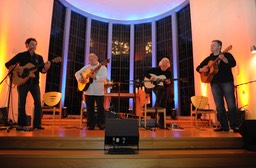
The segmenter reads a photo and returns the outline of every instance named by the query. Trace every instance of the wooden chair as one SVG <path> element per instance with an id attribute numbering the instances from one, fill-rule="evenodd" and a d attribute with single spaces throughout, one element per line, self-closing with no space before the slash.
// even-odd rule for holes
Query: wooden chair
<path id="1" fill-rule="evenodd" d="M 85 112 L 86 113 L 87 112 L 86 105 L 86 97 L 84 91 L 82 94 L 81 106 L 80 111 L 80 129 L 81 129 L 85 128 L 83 126 L 83 120 L 84 116 L 83 118 Z"/>
<path id="2" fill-rule="evenodd" d="M 56 113 L 59 113 L 59 127 L 61 124 L 62 109 L 62 105 L 60 99 L 61 101 L 62 94 L 59 92 L 48 92 L 44 93 L 43 97 L 43 101 L 42 112 L 44 115 L 44 112 L 53 112 L 52 126 L 54 127 L 55 125 L 55 117 Z"/>
<path id="3" fill-rule="evenodd" d="M 147 125 L 147 115 L 151 113 L 151 114 L 156 112 L 156 109 L 151 107 L 146 106 L 148 105 L 150 101 L 149 99 L 150 99 L 149 95 L 147 95 L 143 89 L 138 89 L 137 93 L 136 94 L 136 115 L 139 116 L 139 125 L 141 125 L 141 121 L 143 117 L 144 119 L 144 126 L 146 129 Z M 159 113 L 163 113 L 164 119 L 164 128 L 166 128 L 166 109 L 161 107 L 158 107 L 157 110 L 156 121 L 158 125 L 159 117 Z"/>
<path id="4" fill-rule="evenodd" d="M 208 97 L 202 96 L 192 96 L 191 99 L 191 126 L 193 122 L 192 123 L 193 118 L 194 118 L 195 126 L 198 130 L 199 129 L 197 121 L 198 119 L 198 114 L 205 114 L 209 116 L 209 126 L 212 127 L 211 113 L 212 114 L 214 114 L 216 121 L 217 115 L 216 110 L 212 109 L 210 109 L 208 101 Z M 194 114 L 194 117 L 193 116 Z"/>

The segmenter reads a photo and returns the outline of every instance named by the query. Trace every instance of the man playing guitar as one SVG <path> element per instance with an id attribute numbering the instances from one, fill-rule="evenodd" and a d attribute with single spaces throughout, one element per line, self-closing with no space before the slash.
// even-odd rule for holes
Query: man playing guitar
<path id="1" fill-rule="evenodd" d="M 37 47 L 37 43 L 36 39 L 32 38 L 28 38 L 25 42 L 26 47 L 27 51 L 19 53 L 6 63 L 5 66 L 9 69 L 15 68 L 14 69 L 13 73 L 16 73 L 18 78 L 19 77 L 23 76 L 25 69 L 26 65 L 28 64 L 32 64 L 36 66 L 39 65 L 43 65 L 34 70 L 34 74 L 29 77 L 28 78 L 25 82 L 20 85 L 17 86 L 18 96 L 18 126 L 17 130 L 20 131 L 28 130 L 27 126 L 26 111 L 25 106 L 26 108 L 26 98 L 29 91 L 31 93 L 34 100 L 35 109 L 34 112 L 34 118 L 33 125 L 34 129 L 44 129 L 41 125 L 41 112 L 42 114 L 41 103 L 40 93 L 39 82 L 39 72 L 44 73 L 45 73 L 49 70 L 51 63 L 49 60 L 45 64 L 42 56 L 35 53 L 36 47 Z"/>
<path id="2" fill-rule="evenodd" d="M 157 98 L 157 100 L 155 106 L 159 107 L 168 108 L 167 105 L 168 104 L 167 101 L 169 95 L 167 95 L 167 89 L 171 84 L 172 73 L 169 68 L 170 68 L 170 62 L 168 58 L 162 58 L 159 63 L 159 67 L 152 68 L 148 70 L 145 71 L 145 77 L 149 79 L 149 80 L 144 81 L 144 84 L 147 89 L 149 89 L 153 88 L 153 92 L 156 94 Z M 163 122 L 163 116 L 160 116 L 159 127 L 159 128 L 163 128 L 164 127 Z M 152 87 L 149 86 L 153 85 L 152 86 Z"/>
<path id="3" fill-rule="evenodd" d="M 83 67 L 78 71 L 75 74 L 76 80 L 83 85 L 87 80 L 88 78 L 87 86 L 89 87 L 84 88 L 84 92 L 86 96 L 86 102 L 88 118 L 87 119 L 87 126 L 88 130 L 94 130 L 96 125 L 96 123 L 101 130 L 105 129 L 105 124 L 104 103 L 104 82 L 107 78 L 107 69 L 104 64 L 100 64 L 98 61 L 98 56 L 93 53 L 90 53 L 88 57 L 89 64 Z M 96 121 L 96 119 L 94 109 L 94 105 L 96 101 L 97 107 L 98 121 Z M 94 70 L 97 69 L 96 71 Z"/>
<path id="4" fill-rule="evenodd" d="M 238 132 L 238 124 L 236 118 L 236 113 L 237 109 L 235 101 L 234 90 L 234 80 L 232 72 L 232 67 L 236 67 L 236 62 L 234 58 L 231 53 L 225 52 L 221 53 L 222 42 L 219 40 L 213 40 L 211 44 L 211 52 L 210 56 L 206 57 L 200 64 L 196 69 L 201 75 L 207 74 L 211 71 L 211 67 L 209 66 L 209 62 L 214 62 L 215 69 L 218 71 L 211 77 L 209 81 L 211 85 L 211 88 L 214 99 L 216 105 L 218 116 L 219 121 L 221 126 L 220 128 L 213 130 L 216 131 L 229 131 L 229 126 L 226 111 L 224 104 L 224 98 L 228 107 L 230 126 L 234 132 Z"/>

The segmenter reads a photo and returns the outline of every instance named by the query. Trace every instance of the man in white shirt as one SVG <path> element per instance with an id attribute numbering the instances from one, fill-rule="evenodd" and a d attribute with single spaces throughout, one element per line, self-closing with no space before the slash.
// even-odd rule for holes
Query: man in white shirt
<path id="1" fill-rule="evenodd" d="M 85 86 L 85 90 L 84 92 L 86 96 L 87 117 L 87 124 L 88 130 L 94 130 L 96 125 L 96 123 L 101 130 L 105 129 L 105 124 L 104 103 L 104 82 L 107 78 L 107 69 L 105 66 L 101 66 L 102 65 L 98 62 L 98 58 L 94 53 L 90 53 L 88 57 L 89 64 L 85 66 L 75 73 L 76 80 L 81 83 L 84 83 L 85 79 L 82 77 L 82 73 L 90 71 L 99 66 L 99 70 L 97 70 L 93 73 L 88 73 L 86 77 L 90 78 L 91 83 L 89 82 L 88 81 L 89 86 L 87 89 Z M 98 121 L 96 121 L 96 119 L 94 111 L 94 107 L 95 101 L 97 106 Z"/>

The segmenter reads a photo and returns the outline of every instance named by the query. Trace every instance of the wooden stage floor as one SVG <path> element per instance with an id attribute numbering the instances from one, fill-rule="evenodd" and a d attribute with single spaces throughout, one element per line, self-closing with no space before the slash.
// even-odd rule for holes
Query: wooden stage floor
<path id="1" fill-rule="evenodd" d="M 24 131 L 16 131 L 15 128 L 12 129 L 8 132 L 5 130 L 0 131 L 0 135 L 2 143 L 0 143 L 0 147 L 8 149 L 9 148 L 30 148 L 31 144 L 29 146 L 25 143 L 18 146 L 16 146 L 9 141 L 14 141 L 14 142 L 18 139 L 27 141 L 36 142 L 32 148 L 40 148 L 71 149 L 75 148 L 88 149 L 104 149 L 105 130 L 99 130 L 96 126 L 95 130 L 88 130 L 85 128 L 81 129 L 79 126 L 79 119 L 63 119 L 61 127 L 57 126 L 54 127 L 50 126 L 51 121 L 50 123 L 47 119 L 43 121 L 45 130 Z M 185 123 L 186 124 L 180 125 L 185 129 L 181 130 L 174 130 L 168 127 L 168 129 L 146 129 L 143 127 L 139 127 L 139 145 L 140 149 L 210 149 L 208 148 L 215 149 L 230 148 L 237 149 L 243 147 L 242 138 L 239 133 L 227 132 L 214 132 L 212 128 L 205 128 L 199 130 Z M 41 147 L 39 141 L 42 140 L 41 144 L 45 140 L 55 142 L 53 141 L 58 140 L 62 145 L 54 147 L 51 143 L 45 144 Z M 170 119 L 167 123 L 173 122 L 177 123 L 181 123 L 185 121 L 171 120 Z M 74 139 L 77 143 L 73 146 L 68 143 Z M 85 144 L 84 145 L 84 141 L 90 142 L 92 143 Z M 5 139 L 6 141 L 2 140 Z"/>
<path id="2" fill-rule="evenodd" d="M 0 131 L 0 167 L 54 167 L 90 167 L 101 168 L 105 167 L 118 168 L 122 167 L 126 168 L 150 168 L 179 167 L 183 168 L 208 167 L 255 167 L 256 152 L 250 151 L 243 149 L 243 142 L 240 133 L 226 132 L 215 132 L 209 128 L 202 130 L 198 130 L 188 124 L 180 124 L 185 130 L 174 130 L 170 129 L 166 130 L 161 129 L 147 130 L 141 127 L 139 129 L 139 152 L 134 155 L 128 154 L 108 155 L 104 149 L 104 143 L 105 131 L 97 129 L 93 130 L 79 129 L 79 119 L 63 119 L 63 124 L 61 127 L 57 126 L 53 127 L 49 125 L 50 122 L 46 120 L 43 121 L 46 130 L 22 131 L 18 131 L 11 129 L 8 133 L 5 129 Z M 169 120 L 168 123 L 186 123 L 186 121 Z"/>
<path id="3" fill-rule="evenodd" d="M 104 130 L 99 130 L 96 126 L 95 130 L 87 130 L 86 127 L 82 128 L 79 127 L 79 119 L 62 119 L 62 125 L 58 127 L 58 119 L 57 119 L 54 127 L 51 126 L 51 120 L 47 119 L 43 119 L 42 122 L 46 130 L 23 131 L 18 131 L 14 128 L 8 132 L 5 130 L 0 130 L 0 136 L 3 137 L 57 137 L 90 138 L 104 138 L 105 132 Z M 241 135 L 238 133 L 233 133 L 231 129 L 229 132 L 217 132 L 213 131 L 213 128 L 208 128 L 196 129 L 195 127 L 191 126 L 183 120 L 167 120 L 167 125 L 168 123 L 167 129 L 158 129 L 160 128 L 152 129 L 146 129 L 143 127 L 139 127 L 139 134 L 140 138 L 183 138 L 181 137 L 192 138 L 224 138 L 222 137 L 231 138 L 241 138 Z M 173 130 L 170 126 L 171 123 L 176 123 L 185 129 L 177 130 Z"/>

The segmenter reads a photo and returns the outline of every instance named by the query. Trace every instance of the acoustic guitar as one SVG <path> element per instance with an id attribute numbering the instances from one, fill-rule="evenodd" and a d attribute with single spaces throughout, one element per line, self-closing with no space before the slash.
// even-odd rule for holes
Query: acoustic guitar
<path id="1" fill-rule="evenodd" d="M 178 79 L 166 79 L 166 76 L 164 75 L 158 75 L 158 76 L 154 74 L 150 73 L 151 76 L 155 78 L 155 79 L 156 80 L 152 81 L 146 77 L 144 77 L 144 86 L 148 89 L 152 89 L 157 86 L 163 87 L 164 86 L 164 82 L 167 80 L 174 81 L 179 80 L 183 82 L 188 82 L 187 79 L 182 78 Z"/>
<path id="2" fill-rule="evenodd" d="M 35 65 L 31 63 L 27 63 L 26 65 L 20 67 L 23 67 L 23 74 L 19 74 L 15 69 L 15 67 L 12 73 L 12 83 L 17 85 L 18 86 L 23 84 L 28 80 L 31 78 L 35 78 L 35 76 L 34 72 L 36 72 L 37 71 L 39 67 L 43 67 L 46 64 L 44 63 L 37 65 Z M 60 58 L 62 57 L 57 57 L 51 60 L 50 61 L 50 62 L 55 63 L 60 63 L 62 59 Z M 13 69 L 13 66 L 11 66 L 10 65 L 9 70 Z"/>
<path id="3" fill-rule="evenodd" d="M 78 80 L 78 90 L 81 91 L 86 91 L 89 87 L 90 85 L 93 81 L 93 79 L 87 76 L 90 74 L 92 74 L 99 70 L 101 67 L 102 66 L 108 65 L 106 64 L 109 63 L 109 59 L 108 59 L 102 62 L 92 70 L 93 69 L 88 69 L 84 72 L 83 72 L 80 74 L 83 80 L 83 82 L 79 82 Z"/>
<path id="4" fill-rule="evenodd" d="M 203 67 L 207 67 L 209 69 L 208 72 L 204 72 L 200 73 L 201 81 L 204 83 L 210 83 L 212 80 L 215 74 L 217 74 L 219 69 L 218 68 L 218 62 L 220 58 L 218 57 L 213 61 L 214 60 L 210 60 L 206 66 Z M 232 45 L 231 45 L 227 47 L 221 54 L 225 53 L 226 52 L 227 52 L 232 49 Z"/>

